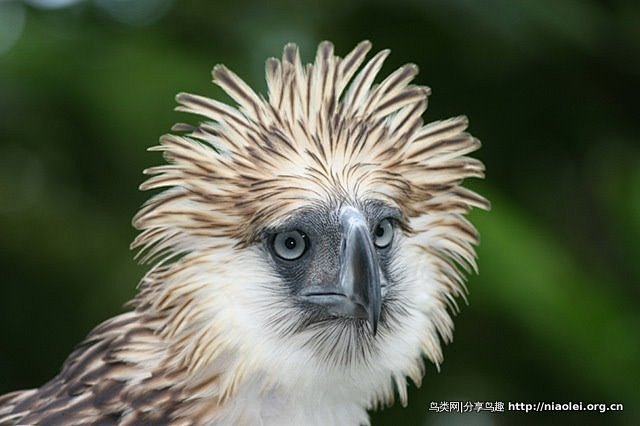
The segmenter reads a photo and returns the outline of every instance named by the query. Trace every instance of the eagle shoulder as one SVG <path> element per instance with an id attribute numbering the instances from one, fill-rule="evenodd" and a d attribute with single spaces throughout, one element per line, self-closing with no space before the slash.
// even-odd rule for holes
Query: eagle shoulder
<path id="1" fill-rule="evenodd" d="M 155 323 L 142 318 L 140 314 L 134 311 L 117 316 L 97 326 L 66 360 L 59 374 L 40 388 L 13 392 L 0 397 L 0 424 L 123 424 L 144 422 L 177 423 L 171 419 L 175 398 L 179 396 L 180 388 L 175 387 L 176 372 L 163 374 L 159 366 L 166 350 L 154 329 Z"/>

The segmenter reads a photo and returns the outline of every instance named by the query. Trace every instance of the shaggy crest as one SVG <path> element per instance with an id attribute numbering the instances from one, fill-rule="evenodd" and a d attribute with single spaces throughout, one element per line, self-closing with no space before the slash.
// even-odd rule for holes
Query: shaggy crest
<path id="1" fill-rule="evenodd" d="M 188 132 L 183 135 L 166 134 L 152 150 L 162 151 L 170 164 L 148 169 L 144 173 L 155 175 L 142 184 L 141 189 L 172 188 L 150 200 L 134 219 L 134 224 L 144 230 L 132 245 L 143 246 L 150 258 L 171 249 L 174 253 L 184 247 L 184 236 L 231 237 L 244 246 L 257 239 L 260 225 L 286 219 L 288 213 L 303 205 L 342 199 L 381 199 L 401 209 L 408 219 L 428 212 L 466 213 L 472 206 L 488 208 L 486 199 L 458 185 L 467 177 L 483 177 L 484 168 L 481 161 L 464 156 L 480 147 L 479 141 L 464 131 L 468 123 L 465 116 L 423 125 L 421 116 L 427 106 L 428 87 L 410 85 L 418 70 L 414 64 L 404 65 L 376 85 L 374 81 L 390 51 L 380 51 L 356 74 L 372 44 L 364 40 L 344 58 L 335 56 L 332 43 L 324 42 L 319 45 L 314 63 L 303 66 L 296 44 L 287 44 L 281 60 L 270 58 L 266 65 L 268 101 L 258 95 L 239 77 L 221 64 L 213 69 L 214 81 L 240 106 L 236 108 L 209 98 L 185 93 L 178 94 L 179 110 L 199 115 L 208 119 L 195 128 L 185 124 L 174 125 L 174 131 Z M 463 219 L 454 224 L 464 232 L 475 235 L 475 230 Z"/>

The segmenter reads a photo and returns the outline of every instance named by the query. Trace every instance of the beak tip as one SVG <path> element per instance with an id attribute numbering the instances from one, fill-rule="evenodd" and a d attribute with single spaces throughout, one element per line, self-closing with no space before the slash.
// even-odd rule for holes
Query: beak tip
<path id="1" fill-rule="evenodd" d="M 377 334 L 379 321 L 380 313 L 380 309 L 375 309 L 374 307 L 374 309 L 370 311 L 368 321 L 371 326 L 372 334 L 375 337 Z"/>

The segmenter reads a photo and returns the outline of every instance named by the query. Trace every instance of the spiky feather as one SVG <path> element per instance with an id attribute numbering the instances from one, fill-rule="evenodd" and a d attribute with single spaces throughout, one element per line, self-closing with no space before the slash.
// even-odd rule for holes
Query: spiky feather
<path id="1" fill-rule="evenodd" d="M 133 223 L 141 232 L 132 245 L 145 260 L 157 262 L 142 280 L 133 310 L 98 326 L 69 358 L 59 376 L 40 389 L 11 394 L 0 399 L 0 423 L 91 422 L 127 424 L 142 422 L 253 424 L 258 417 L 266 423 L 282 421 L 325 424 L 369 422 L 365 410 L 393 402 L 395 388 L 405 404 L 407 376 L 419 385 L 424 372 L 423 355 L 437 364 L 442 360 L 440 339 L 451 340 L 452 323 L 446 307 L 456 309 L 455 298 L 465 294 L 462 270 L 477 270 L 473 246 L 479 241 L 476 229 L 463 217 L 472 207 L 489 208 L 486 199 L 460 186 L 465 178 L 484 176 L 483 163 L 466 155 L 479 148 L 480 142 L 466 132 L 467 118 L 459 117 L 424 125 L 422 119 L 430 89 L 410 84 L 418 71 L 416 65 L 404 65 L 377 84 L 376 78 L 389 51 L 384 49 L 362 66 L 371 45 L 365 40 L 343 58 L 335 56 L 332 43 L 320 43 L 314 63 L 303 66 L 297 46 L 288 43 L 281 59 L 266 60 L 267 100 L 257 94 L 235 74 L 220 64 L 213 69 L 214 82 L 232 98 L 237 107 L 194 94 L 179 93 L 177 110 L 205 118 L 198 126 L 179 124 L 151 150 L 162 152 L 168 163 L 144 171 L 151 176 L 140 189 L 163 189 L 138 212 Z M 390 296 L 397 301 L 385 312 L 387 325 L 374 340 L 353 327 L 311 327 L 302 333 L 284 296 L 267 285 L 277 279 L 262 262 L 256 243 L 265 227 L 278 225 L 304 206 L 378 199 L 399 209 L 406 239 L 399 249 L 404 253 L 395 268 L 405 285 Z M 335 406 L 328 412 L 305 412 L 305 407 L 322 403 Z M 339 382 L 345 387 L 327 396 L 318 391 Z M 254 408 L 232 399 L 270 401 Z M 295 401 L 298 411 L 281 408 Z M 239 296 L 239 285 L 247 295 Z"/>

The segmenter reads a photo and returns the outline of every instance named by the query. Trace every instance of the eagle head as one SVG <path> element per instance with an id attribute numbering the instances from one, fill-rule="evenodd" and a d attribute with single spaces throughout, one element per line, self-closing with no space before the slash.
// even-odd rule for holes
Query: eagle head
<path id="1" fill-rule="evenodd" d="M 168 337 L 184 343 L 174 356 L 186 358 L 191 369 L 232 369 L 235 387 L 252 375 L 264 376 L 264 387 L 304 393 L 305 387 L 333 394 L 336 400 L 355 400 L 366 409 L 393 402 L 395 388 L 406 404 L 406 376 L 419 385 L 424 371 L 423 356 L 437 364 L 443 361 L 440 340 L 450 341 L 453 327 L 448 308 L 457 309 L 455 298 L 464 295 L 463 271 L 476 270 L 474 247 L 479 234 L 464 216 L 473 207 L 488 208 L 487 200 L 460 185 L 466 177 L 483 177 L 483 163 L 465 155 L 479 148 L 480 142 L 465 131 L 468 119 L 459 117 L 424 125 L 422 118 L 430 91 L 427 87 L 410 84 L 419 69 L 413 64 L 404 65 L 375 85 L 374 81 L 390 51 L 380 51 L 361 68 L 371 44 L 365 40 L 343 58 L 335 56 L 333 44 L 324 41 L 318 47 L 314 63 L 303 65 L 296 44 L 285 45 L 282 59 L 269 58 L 266 63 L 267 98 L 258 95 L 242 79 L 221 64 L 213 69 L 213 81 L 233 99 L 237 107 L 194 94 L 179 93 L 177 110 L 204 117 L 198 126 L 180 124 L 152 150 L 162 151 L 168 164 L 146 170 L 151 176 L 141 189 L 165 188 L 138 213 L 133 224 L 142 231 L 134 243 L 148 258 L 163 259 L 145 278 L 137 306 L 146 306 L 168 318 L 162 331 Z"/>
<path id="2" fill-rule="evenodd" d="M 488 209 L 488 201 L 460 185 L 466 177 L 483 178 L 483 163 L 466 155 L 480 147 L 479 141 L 466 132 L 467 118 L 461 117 L 424 124 L 421 117 L 427 106 L 428 87 L 411 84 L 418 67 L 405 64 L 375 85 L 374 81 L 390 51 L 383 49 L 362 66 L 371 45 L 366 40 L 341 59 L 329 42 L 320 43 L 313 64 L 302 65 L 297 45 L 286 45 L 281 59 L 270 58 L 266 63 L 267 97 L 260 96 L 222 64 L 213 69 L 213 81 L 233 99 L 235 106 L 193 94 L 179 93 L 177 110 L 201 116 L 199 125 L 178 124 L 152 150 L 162 152 L 167 163 L 144 171 L 151 176 L 140 188 L 157 191 L 133 219 L 140 232 L 133 245 L 145 261 L 155 264 L 142 280 L 132 311 L 99 325 L 69 358 L 59 376 L 43 388 L 6 399 L 4 413 L 25 422 L 45 422 L 47 413 L 72 416 L 76 423 L 118 419 L 124 423 L 231 424 L 369 424 L 367 410 L 391 404 L 396 397 L 407 404 L 407 377 L 419 386 L 425 369 L 424 358 L 438 365 L 442 360 L 441 341 L 451 340 L 453 324 L 449 312 L 457 310 L 456 297 L 465 295 L 464 274 L 476 270 L 474 246 L 479 234 L 465 216 L 474 207 Z"/>

